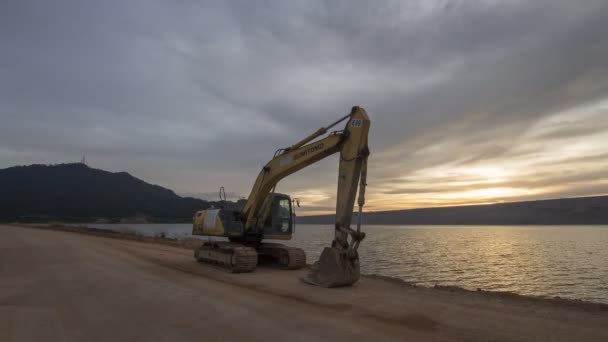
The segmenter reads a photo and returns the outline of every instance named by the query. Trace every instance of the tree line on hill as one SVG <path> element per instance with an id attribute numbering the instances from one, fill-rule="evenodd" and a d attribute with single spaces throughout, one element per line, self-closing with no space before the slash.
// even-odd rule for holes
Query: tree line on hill
<path id="1" fill-rule="evenodd" d="M 82 163 L 67 164 L 18 166 L 0 170 L 0 220 L 6 222 L 44 222 L 53 221 L 76 222 L 116 222 L 127 219 L 146 222 L 190 222 L 195 212 L 220 203 L 188 197 L 182 197 L 163 187 L 147 183 L 125 172 L 112 172 L 91 168 Z"/>

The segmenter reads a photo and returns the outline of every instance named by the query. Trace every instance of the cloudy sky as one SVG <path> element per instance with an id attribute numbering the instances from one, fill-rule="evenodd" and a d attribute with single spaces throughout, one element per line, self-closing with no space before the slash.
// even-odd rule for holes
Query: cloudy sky
<path id="1" fill-rule="evenodd" d="M 371 118 L 368 210 L 408 208 L 607 194 L 608 186 L 608 2 L 604 0 L 464 1 L 436 0 L 394 1 L 164 1 L 4 0 L 0 2 L 0 168 L 23 164 L 75 162 L 85 153 L 90 167 L 128 172 L 147 181 L 173 189 L 180 194 L 214 198 L 221 184 L 235 196 L 247 195 L 258 171 L 278 148 L 287 146 L 348 112 L 353 105 L 364 106 Z M 338 160 L 335 155 L 282 181 L 277 190 L 300 198 L 307 212 L 328 212 L 334 208 Z"/>

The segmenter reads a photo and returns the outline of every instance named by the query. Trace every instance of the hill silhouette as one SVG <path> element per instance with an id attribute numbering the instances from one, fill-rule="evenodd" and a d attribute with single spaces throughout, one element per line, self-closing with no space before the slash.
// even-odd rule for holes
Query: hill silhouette
<path id="1" fill-rule="evenodd" d="M 220 203 L 179 196 L 170 190 L 141 180 L 125 172 L 112 172 L 91 168 L 82 163 L 70 164 L 17 166 L 0 170 L 0 222 L 43 222 L 54 221 L 77 222 L 118 222 L 125 219 L 136 222 L 190 222 L 195 211 L 213 206 L 218 207 Z M 608 224 L 608 196 L 588 197 L 452 207 L 368 212 L 363 215 L 364 224 L 448 224 L 525 225 L 548 224 L 552 225 L 567 224 Z M 297 222 L 301 224 L 334 224 L 334 215 L 299 216 Z M 239 206 L 229 201 L 225 206 L 232 209 Z"/>
<path id="2" fill-rule="evenodd" d="M 214 203 L 188 197 L 180 197 L 172 191 L 157 185 L 147 183 L 125 172 L 112 172 L 91 168 L 81 163 L 71 164 L 17 166 L 0 170 L 0 221 L 12 221 L 32 222 L 58 220 L 70 222 L 89 222 L 102 219 L 112 222 L 127 218 L 137 217 L 141 220 L 153 222 L 190 222 L 196 210 L 207 208 Z"/>

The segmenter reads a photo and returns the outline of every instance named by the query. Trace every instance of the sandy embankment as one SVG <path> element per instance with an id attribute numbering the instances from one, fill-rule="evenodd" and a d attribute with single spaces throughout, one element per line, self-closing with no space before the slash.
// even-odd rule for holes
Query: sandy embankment
<path id="1" fill-rule="evenodd" d="M 373 340 L 465 340 L 500 341 L 504 340 L 589 341 L 608 341 L 608 306 L 561 300 L 546 300 L 509 295 L 459 290 L 413 287 L 398 281 L 367 276 L 351 288 L 325 289 L 308 286 L 297 279 L 306 271 L 284 271 L 262 267 L 250 274 L 231 274 L 193 261 L 191 243 L 140 241 L 49 230 L 0 226 L 0 341 L 163 340 L 169 341 L 196 340 L 329 340 L 334 341 Z"/>

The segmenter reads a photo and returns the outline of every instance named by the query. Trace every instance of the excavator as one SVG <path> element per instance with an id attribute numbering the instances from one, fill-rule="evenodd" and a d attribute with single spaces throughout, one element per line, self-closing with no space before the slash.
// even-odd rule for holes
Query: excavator
<path id="1" fill-rule="evenodd" d="M 277 243 L 270 243 L 263 240 L 290 240 L 295 230 L 293 207 L 294 203 L 288 195 L 274 192 L 278 182 L 286 177 L 340 151 L 334 236 L 330 247 L 325 247 L 318 260 L 311 267 L 309 272 L 302 280 L 307 283 L 323 287 L 337 287 L 351 285 L 358 281 L 360 274 L 357 248 L 366 235 L 361 230 L 361 214 L 365 201 L 368 149 L 369 117 L 363 108 L 355 106 L 350 113 L 328 126 L 320 129 L 293 145 L 276 151 L 273 157 L 261 170 L 246 201 L 241 201 L 241 206 L 235 209 L 209 209 L 197 211 L 193 219 L 193 235 L 213 237 L 225 237 L 229 241 L 219 241 L 210 239 L 194 252 L 194 258 L 200 262 L 219 265 L 235 273 L 254 271 L 259 260 L 266 259 L 286 269 L 300 269 L 306 265 L 306 255 L 302 249 Z M 351 221 L 358 188 L 358 220 L 356 229 L 351 228 Z M 345 121 L 344 129 L 328 133 L 330 129 Z M 225 191 L 223 197 L 225 203 Z"/>

